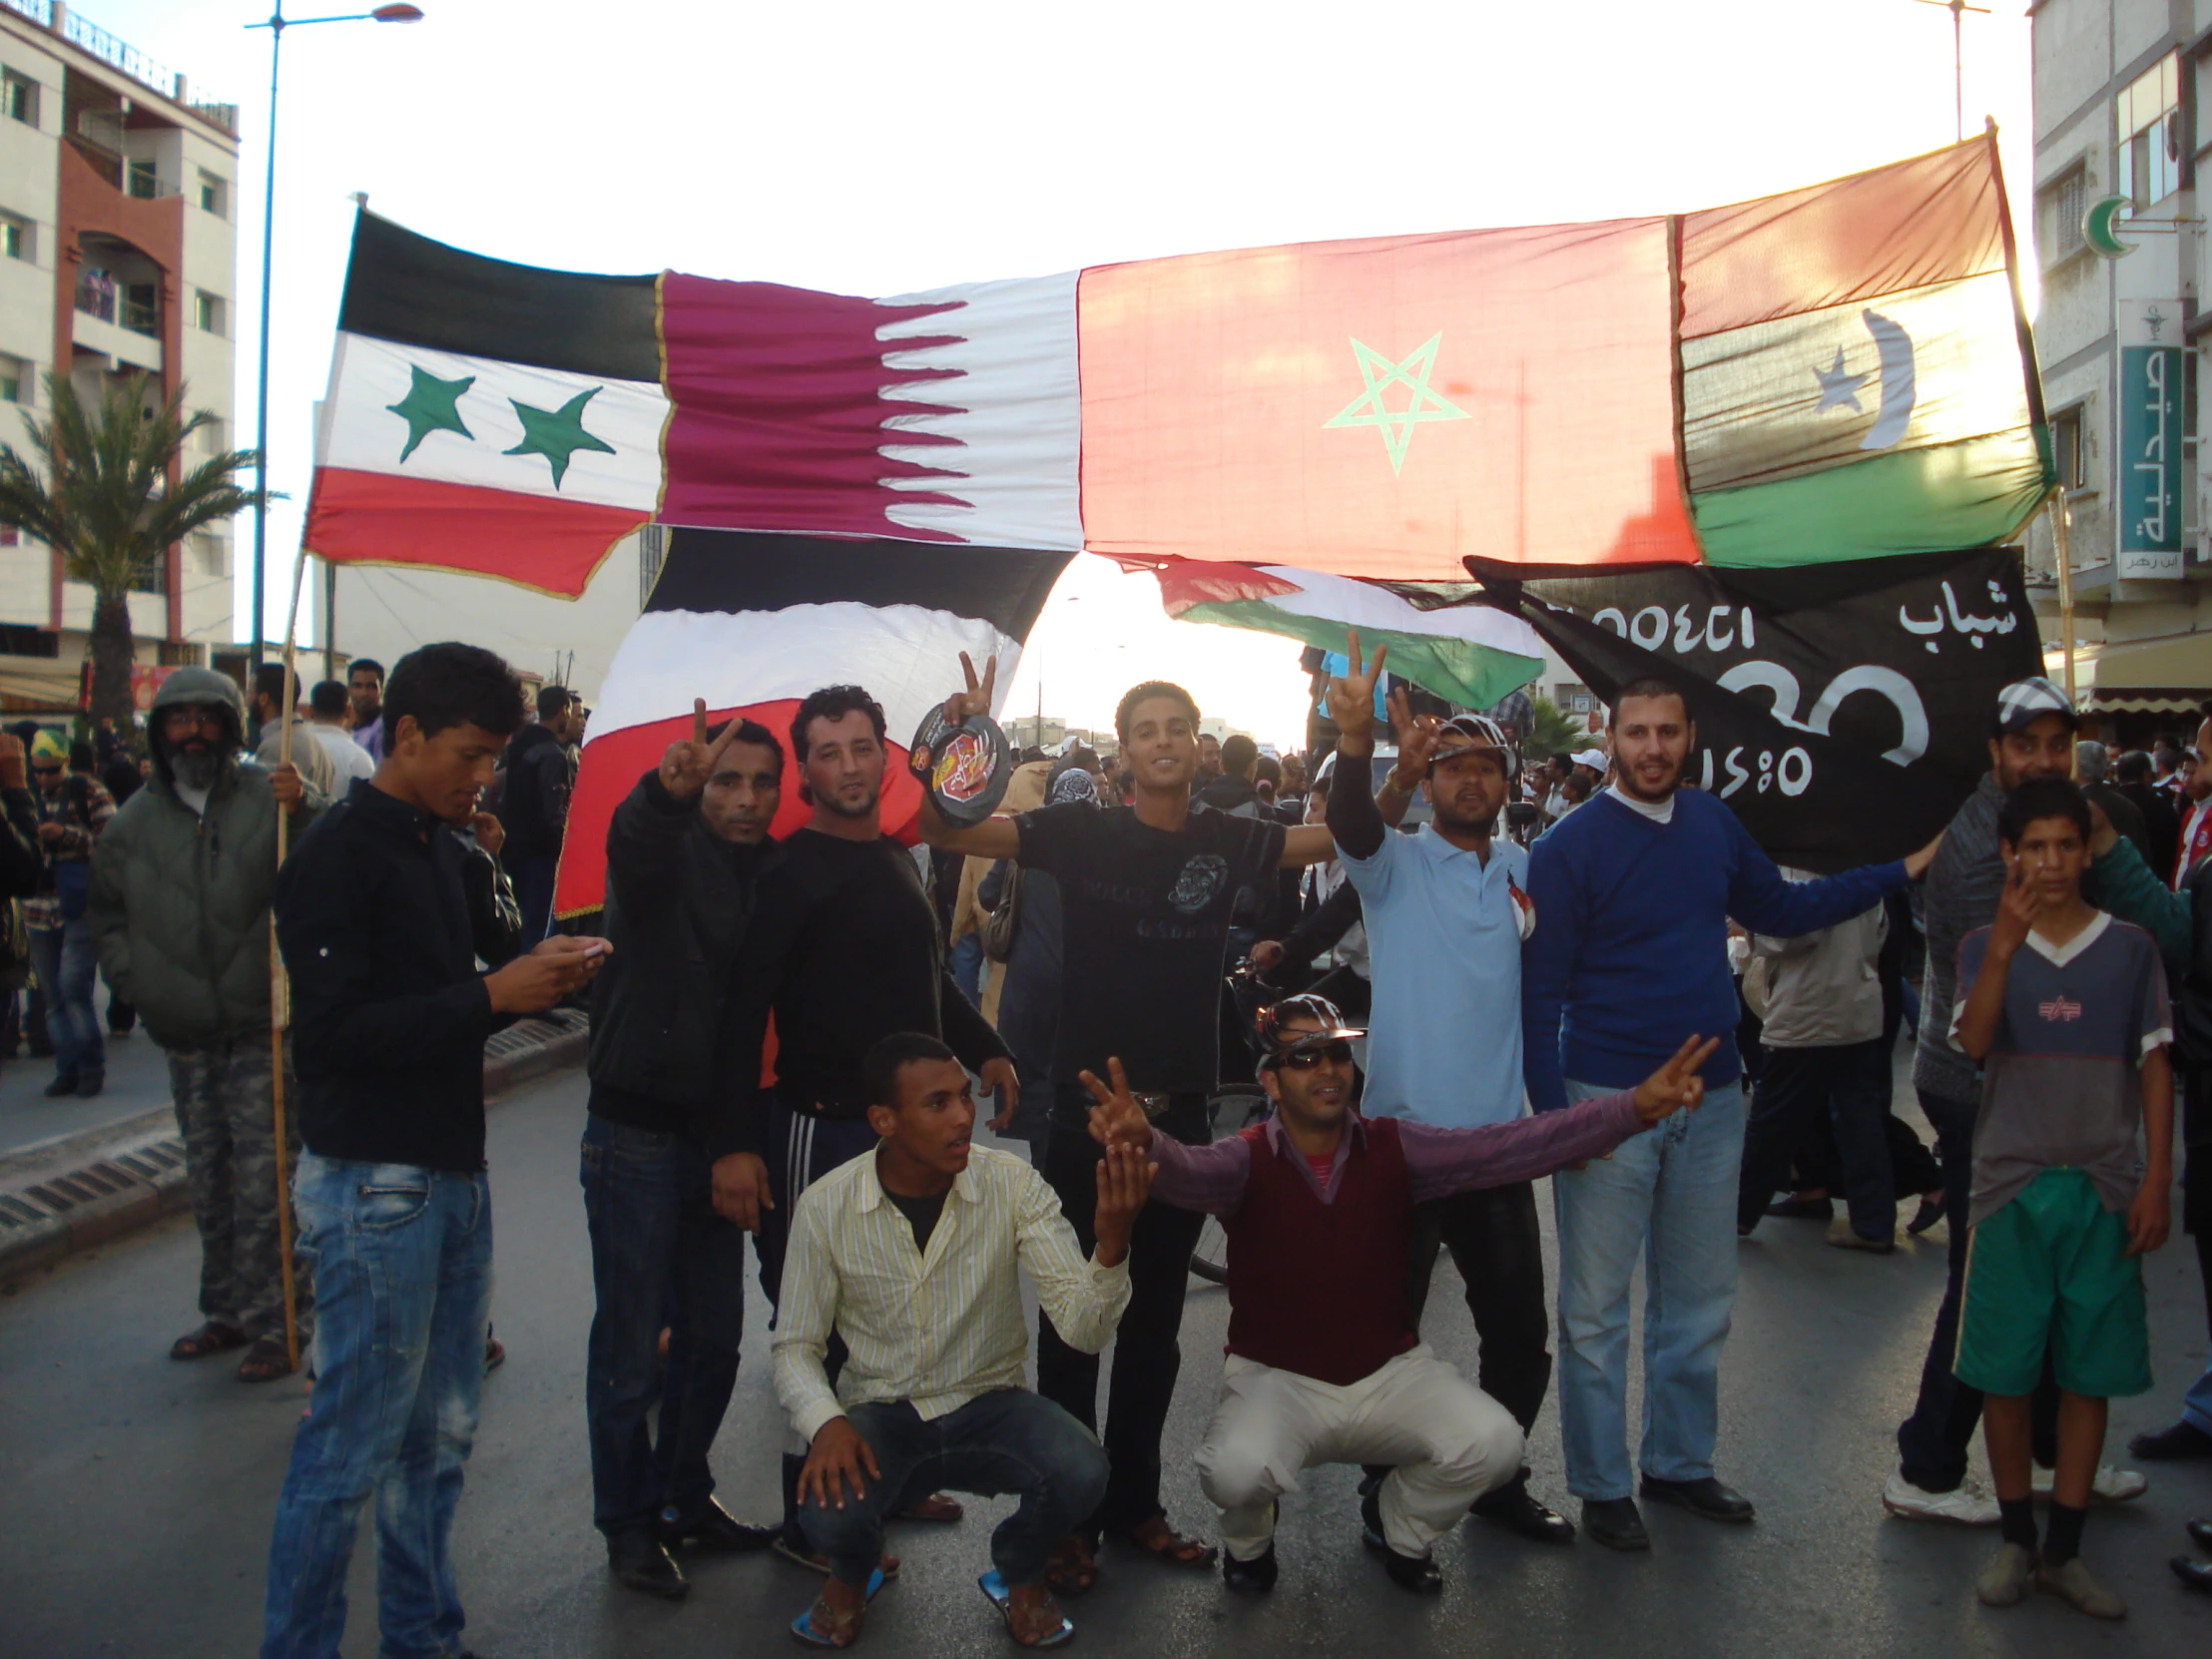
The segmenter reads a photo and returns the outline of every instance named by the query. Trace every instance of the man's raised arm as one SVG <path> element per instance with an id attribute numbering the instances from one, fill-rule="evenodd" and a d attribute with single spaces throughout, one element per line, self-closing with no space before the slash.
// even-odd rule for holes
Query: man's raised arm
<path id="1" fill-rule="evenodd" d="M 936 811 L 925 790 L 917 818 L 917 828 L 923 840 L 932 847 L 990 859 L 1017 858 L 1020 848 L 1020 835 L 1012 818 L 997 816 L 969 828 L 951 825 Z M 944 719 L 955 728 L 976 714 L 990 715 L 995 677 L 995 657 L 990 658 L 979 682 L 969 656 L 963 651 L 959 657 L 966 688 L 947 697 L 943 706 Z"/>

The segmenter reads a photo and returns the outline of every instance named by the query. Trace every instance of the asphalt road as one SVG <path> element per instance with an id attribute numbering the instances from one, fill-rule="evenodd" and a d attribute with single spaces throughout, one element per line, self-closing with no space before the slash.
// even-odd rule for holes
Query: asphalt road
<path id="1" fill-rule="evenodd" d="M 1878 1499 L 1941 1286 L 1941 1233 L 1887 1260 L 1828 1250 L 1815 1224 L 1768 1222 L 1743 1250 L 1742 1294 L 1723 1378 L 1722 1473 L 1759 1502 L 1757 1525 L 1725 1528 L 1667 1509 L 1648 1515 L 1656 1546 L 1648 1557 L 1528 1544 L 1475 1524 L 1441 1546 L 1446 1593 L 1423 1601 L 1392 1588 L 1358 1544 L 1354 1470 L 1317 1469 L 1284 1508 L 1281 1588 L 1266 1601 L 1229 1600 L 1217 1580 L 1110 1553 L 1102 1586 L 1073 1607 L 1083 1649 L 1158 1658 L 1216 1652 L 1450 1655 L 2197 1655 L 2212 1651 L 2212 1603 L 2181 1590 L 2165 1569 L 2187 1515 L 2212 1513 L 2212 1465 L 2157 1469 L 2145 1500 L 2091 1519 L 2086 1553 L 2134 1609 L 2126 1625 L 2099 1625 L 2044 1597 L 2000 1613 L 1973 1604 L 1969 1579 L 1994 1544 L 1993 1534 L 1886 1518 Z M 168 1341 L 191 1325 L 198 1246 L 181 1218 L 68 1263 L 0 1302 L 0 1655 L 232 1658 L 255 1651 L 268 1533 L 301 1395 L 290 1382 L 249 1389 L 222 1360 L 184 1367 L 164 1358 Z M 499 1274 L 494 1319 L 512 1357 L 486 1383 L 482 1429 L 458 1518 L 457 1556 L 473 1648 L 488 1656 L 702 1656 L 785 1649 L 785 1625 L 813 1594 L 812 1576 L 769 1556 L 698 1564 L 691 1600 L 673 1608 L 612 1587 L 591 1519 L 580 1381 L 592 1297 L 575 1155 L 585 1087 L 573 1071 L 519 1093 L 490 1117 Z M 880 1655 L 1001 1656 L 1011 1647 L 974 1585 L 999 1504 L 974 1502 L 963 1525 L 894 1534 L 906 1573 L 876 1603 L 863 1647 Z M 2201 1302 L 2190 1252 L 2176 1243 L 2149 1267 L 2157 1393 L 2114 1405 L 2112 1442 L 2167 1419 L 2206 1356 Z M 742 1515 L 770 1513 L 781 1428 L 766 1362 L 764 1306 L 755 1295 L 752 1346 L 716 1458 L 725 1500 Z M 1226 1313 L 1223 1292 L 1193 1284 L 1182 1386 L 1168 1432 L 1169 1507 L 1187 1529 L 1212 1528 L 1191 1462 L 1210 1409 Z M 1447 1259 L 1430 1300 L 1430 1339 L 1472 1372 L 1473 1338 Z M 375 1652 L 368 1527 L 353 1572 L 352 1655 Z M 1548 1405 L 1531 1447 L 1539 1493 L 1561 1494 L 1556 1419 Z"/>

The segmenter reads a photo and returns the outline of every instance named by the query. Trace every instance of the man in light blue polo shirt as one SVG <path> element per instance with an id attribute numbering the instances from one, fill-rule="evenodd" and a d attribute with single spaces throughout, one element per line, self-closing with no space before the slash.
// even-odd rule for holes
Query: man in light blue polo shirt
<path id="1" fill-rule="evenodd" d="M 1399 692 L 1389 705 L 1399 756 L 1378 802 L 1351 781 L 1363 777 L 1374 750 L 1373 688 L 1388 647 L 1363 672 L 1356 633 L 1351 639 L 1351 673 L 1329 684 L 1330 713 L 1340 730 L 1340 786 L 1330 797 L 1327 820 L 1351 882 L 1360 892 L 1368 935 L 1373 996 L 1363 1113 L 1456 1129 L 1509 1122 L 1523 1115 L 1519 950 L 1535 919 L 1522 885 L 1528 853 L 1494 831 L 1518 771 L 1517 755 L 1502 729 L 1482 715 L 1414 721 Z M 1530 1430 L 1548 1389 L 1552 1363 L 1537 1211 L 1532 1183 L 1520 1183 L 1436 1200 L 1419 1210 L 1409 1301 L 1417 1319 L 1439 1244 L 1452 1250 L 1480 1343 L 1480 1386 Z M 1517 1479 L 1479 1499 L 1472 1511 L 1542 1541 L 1568 1542 L 1575 1528 L 1528 1493 L 1525 1467 Z M 1387 831 L 1418 789 L 1430 801 L 1433 817 L 1411 836 Z"/>

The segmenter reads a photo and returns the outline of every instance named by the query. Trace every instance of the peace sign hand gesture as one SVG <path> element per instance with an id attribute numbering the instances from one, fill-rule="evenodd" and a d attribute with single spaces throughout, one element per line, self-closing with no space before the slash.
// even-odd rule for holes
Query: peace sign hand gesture
<path id="1" fill-rule="evenodd" d="M 709 744 L 707 704 L 695 698 L 692 739 L 669 745 L 657 770 L 663 788 L 673 800 L 684 804 L 700 796 L 739 730 L 740 722 L 735 718 L 728 721 L 720 738 Z"/>
<path id="2" fill-rule="evenodd" d="M 1410 794 L 1426 776 L 1440 738 L 1440 723 L 1434 715 L 1415 716 L 1410 711 L 1407 693 L 1402 686 L 1389 693 L 1386 704 L 1398 753 L 1390 781 L 1403 793 Z"/>
<path id="3" fill-rule="evenodd" d="M 969 654 L 961 652 L 959 658 L 966 689 L 948 697 L 943 706 L 946 723 L 956 728 L 975 715 L 989 716 L 992 708 L 996 663 L 995 655 L 987 659 L 983 676 L 979 682 Z"/>
<path id="4" fill-rule="evenodd" d="M 1695 1111 L 1702 1099 L 1705 1084 L 1697 1072 L 1718 1048 L 1719 1037 L 1702 1039 L 1692 1034 L 1663 1066 L 1634 1089 L 1634 1102 L 1645 1125 L 1656 1124 L 1677 1110 Z"/>
<path id="5" fill-rule="evenodd" d="M 1326 694 L 1329 716 L 1340 732 L 1340 747 L 1361 755 L 1372 753 L 1375 723 L 1374 696 L 1388 649 L 1386 643 L 1378 646 L 1373 662 L 1364 666 L 1362 648 L 1357 630 L 1350 631 L 1348 641 L 1349 673 L 1330 679 Z"/>
<path id="6" fill-rule="evenodd" d="M 1103 1145 L 1124 1144 L 1142 1150 L 1149 1146 L 1152 1132 L 1149 1121 L 1130 1090 L 1125 1070 L 1119 1057 L 1109 1057 L 1108 1070 L 1113 1083 L 1110 1087 L 1089 1070 L 1080 1071 L 1079 1078 L 1095 1101 L 1089 1113 L 1089 1129 L 1092 1137 Z"/>

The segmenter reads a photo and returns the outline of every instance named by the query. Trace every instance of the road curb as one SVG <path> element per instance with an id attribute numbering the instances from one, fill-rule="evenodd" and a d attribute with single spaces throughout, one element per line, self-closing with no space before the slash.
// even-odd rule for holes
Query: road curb
<path id="1" fill-rule="evenodd" d="M 89 1129 L 0 1159 L 0 1289 L 96 1245 L 151 1224 L 191 1205 L 186 1158 L 173 1109 L 163 1105 L 116 1123 Z M 588 1020 L 579 1010 L 556 1010 L 551 1016 L 522 1021 L 494 1035 L 485 1045 L 484 1084 L 487 1104 L 495 1103 L 524 1083 L 583 1061 L 588 1044 Z"/>

